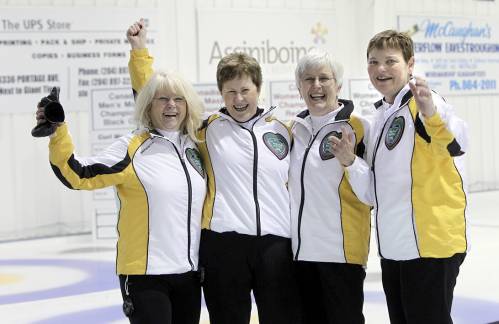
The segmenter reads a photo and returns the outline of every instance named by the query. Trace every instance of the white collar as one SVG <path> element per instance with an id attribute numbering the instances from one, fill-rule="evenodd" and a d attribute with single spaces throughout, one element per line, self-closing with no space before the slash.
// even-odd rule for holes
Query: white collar
<path id="1" fill-rule="evenodd" d="M 399 92 L 395 98 L 393 104 L 386 102 L 383 97 L 382 104 L 383 102 L 383 104 L 381 108 L 383 109 L 384 113 L 383 112 L 385 122 L 396 110 L 398 110 L 399 109 L 402 102 L 401 102 L 403 98 L 407 93 L 410 90 L 408 82 Z"/>
<path id="2" fill-rule="evenodd" d="M 180 132 L 179 130 L 171 131 L 159 129 L 157 129 L 155 130 L 159 133 L 164 137 L 169 140 L 173 143 L 178 146 L 180 145 Z"/>
<path id="3" fill-rule="evenodd" d="M 344 105 L 340 102 L 339 101 L 338 106 L 335 110 L 334 110 L 322 116 L 314 116 L 310 114 L 308 119 L 307 120 L 310 126 L 311 126 L 312 132 L 314 134 L 322 127 L 328 123 L 335 121 L 335 119 L 337 115 L 344 107 Z"/>

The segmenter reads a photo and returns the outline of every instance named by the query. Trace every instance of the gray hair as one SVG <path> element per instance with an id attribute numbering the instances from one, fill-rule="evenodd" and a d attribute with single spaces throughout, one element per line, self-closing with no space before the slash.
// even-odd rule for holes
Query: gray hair
<path id="1" fill-rule="evenodd" d="M 343 66 L 338 62 L 333 60 L 331 56 L 326 52 L 322 50 L 318 49 L 313 49 L 307 53 L 307 54 L 300 58 L 295 70 L 295 80 L 297 88 L 300 89 L 300 81 L 308 69 L 321 67 L 328 66 L 330 67 L 337 85 L 340 87 L 342 86 L 343 78 Z"/>

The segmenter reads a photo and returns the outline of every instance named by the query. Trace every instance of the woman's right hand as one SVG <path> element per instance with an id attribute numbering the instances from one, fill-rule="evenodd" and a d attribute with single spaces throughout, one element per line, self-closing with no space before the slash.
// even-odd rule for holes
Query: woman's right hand
<path id="1" fill-rule="evenodd" d="M 140 19 L 140 20 L 132 24 L 127 30 L 126 35 L 132 49 L 141 49 L 146 48 L 147 35 L 147 31 L 145 26 L 145 22 L 143 18 Z"/>
<path id="2" fill-rule="evenodd" d="M 60 87 L 53 87 L 49 95 L 45 97 L 43 97 L 37 105 L 37 109 L 35 113 L 36 122 L 36 126 L 32 129 L 31 134 L 34 137 L 44 137 L 52 135 L 56 131 L 57 127 L 64 123 L 65 117 L 64 109 L 63 108 L 59 101 L 59 95 Z"/>

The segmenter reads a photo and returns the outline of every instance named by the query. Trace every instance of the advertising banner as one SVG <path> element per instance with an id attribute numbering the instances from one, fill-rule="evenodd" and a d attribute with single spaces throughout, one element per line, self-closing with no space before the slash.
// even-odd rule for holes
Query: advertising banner
<path id="1" fill-rule="evenodd" d="M 22 8 L 2 8 L 0 15 L 0 113 L 8 113 L 34 111 L 40 98 L 48 94 L 53 86 L 61 87 L 60 98 L 66 111 L 86 110 L 90 109 L 92 91 L 117 88 L 131 88 L 127 66 L 130 47 L 126 39 L 126 28 L 139 17 L 136 9 L 99 8 Z M 148 18 L 147 24 L 158 26 L 156 17 L 157 13 L 152 9 L 141 9 L 141 14 Z M 149 47 L 154 54 L 158 35 L 156 29 L 148 30 Z"/>
<path id="2" fill-rule="evenodd" d="M 359 114 L 367 117 L 373 115 L 375 111 L 373 105 L 376 101 L 380 100 L 383 96 L 375 89 L 370 80 L 366 78 L 360 79 L 352 79 L 348 80 L 349 90 L 349 99 L 353 101 L 354 105 L 354 110 Z"/>
<path id="3" fill-rule="evenodd" d="M 420 75 L 428 80 L 431 88 L 444 95 L 450 96 L 459 95 L 482 95 L 499 94 L 499 23 L 498 19 L 488 18 L 434 17 L 430 16 L 403 16 L 398 16 L 398 30 L 407 31 L 412 35 L 415 51 L 415 75 Z"/>
<path id="4" fill-rule="evenodd" d="M 334 11 L 326 10 L 317 11 L 313 10 L 257 10 L 217 9 L 202 8 L 197 11 L 198 57 L 198 81 L 203 82 L 213 82 L 216 74 L 216 66 L 222 57 L 233 52 L 243 52 L 255 57 L 262 66 L 264 81 L 271 80 L 288 80 L 293 79 L 295 66 L 300 57 L 313 48 L 322 48 L 333 53 L 335 48 L 333 39 L 336 31 Z"/>
<path id="5" fill-rule="evenodd" d="M 66 111 L 90 111 L 90 127 L 91 155 L 97 155 L 118 138 L 136 128 L 133 120 L 134 102 L 127 66 L 130 48 L 125 33 L 128 26 L 138 18 L 137 9 L 99 8 L 32 8 L 2 8 L 0 18 L 0 113 L 34 112 L 41 97 L 48 95 L 53 86 L 60 86 L 60 100 Z M 92 191 L 93 231 L 96 238 L 116 238 L 117 203 L 114 187 Z M 140 14 L 147 18 L 146 25 L 158 26 L 157 12 L 153 9 L 141 9 Z M 148 46 L 152 53 L 156 52 L 158 32 L 153 28 L 148 30 Z"/>

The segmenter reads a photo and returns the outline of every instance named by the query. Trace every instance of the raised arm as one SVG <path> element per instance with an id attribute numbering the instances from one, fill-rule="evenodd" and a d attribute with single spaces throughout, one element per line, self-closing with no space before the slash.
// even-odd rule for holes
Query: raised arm
<path id="1" fill-rule="evenodd" d="M 129 138 L 121 138 L 110 146 L 105 150 L 97 155 L 83 158 L 77 156 L 74 152 L 74 146 L 66 123 L 63 123 L 50 138 L 49 149 L 49 157 L 51 166 L 55 174 L 64 185 L 71 189 L 77 189 L 92 190 L 125 183 L 132 170 L 131 159 L 128 150 Z"/>
<path id="2" fill-rule="evenodd" d="M 134 23 L 127 29 L 126 36 L 131 46 L 130 59 L 128 64 L 134 97 L 141 90 L 153 72 L 152 66 L 154 60 L 152 56 L 150 56 L 146 46 L 147 40 L 147 31 L 144 20 L 141 18 L 140 20 Z"/>
<path id="3" fill-rule="evenodd" d="M 40 126 L 48 123 L 49 127 L 41 128 L 43 132 L 42 136 L 50 136 L 49 151 L 49 157 L 51 166 L 55 174 L 64 185 L 71 189 L 82 189 L 91 190 L 124 183 L 129 169 L 130 161 L 130 157 L 128 151 L 128 139 L 122 138 L 116 142 L 103 152 L 95 156 L 86 158 L 78 158 L 74 152 L 74 146 L 67 125 L 64 121 L 64 110 L 58 99 L 58 89 L 54 88 L 49 96 L 43 98 L 37 106 L 36 117 L 37 125 Z M 50 103 L 57 102 L 56 113 L 50 111 Z"/>
<path id="4" fill-rule="evenodd" d="M 438 154 L 442 153 L 444 157 L 449 155 L 453 157 L 464 155 L 468 148 L 468 135 L 467 126 L 465 122 L 455 114 L 452 106 L 443 100 L 444 99 L 434 92 L 433 96 L 433 100 L 435 103 L 436 111 L 433 116 L 423 118 L 424 127 L 431 139 L 431 143 L 434 148 L 434 152 Z"/>
<path id="5" fill-rule="evenodd" d="M 465 122 L 455 115 L 452 107 L 444 99 L 429 88 L 426 80 L 419 77 L 412 79 L 409 85 L 415 99 L 419 115 L 424 124 L 424 130 L 431 139 L 430 143 L 433 150 L 436 154 L 445 156 L 449 154 L 453 157 L 463 155 L 467 148 L 467 128 Z"/>

